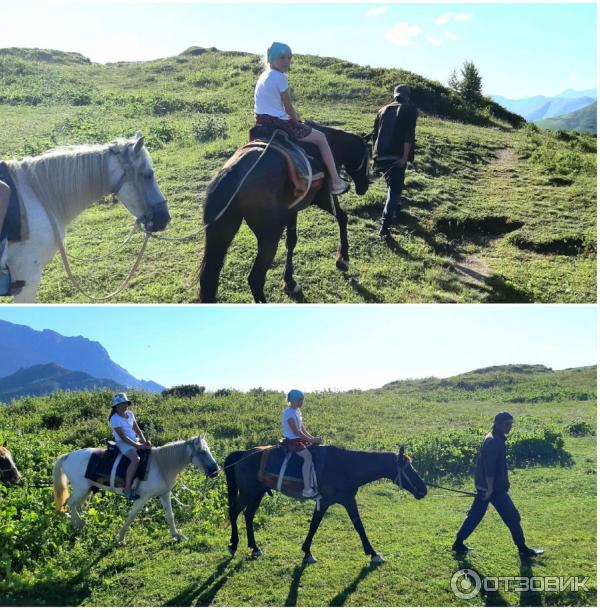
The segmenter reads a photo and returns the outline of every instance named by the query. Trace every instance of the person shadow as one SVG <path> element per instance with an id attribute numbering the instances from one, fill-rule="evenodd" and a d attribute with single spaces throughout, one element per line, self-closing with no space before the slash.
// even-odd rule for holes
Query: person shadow
<path id="1" fill-rule="evenodd" d="M 541 591 L 537 590 L 520 591 L 520 596 L 519 605 L 524 606 L 535 607 L 544 605 Z M 520 570 L 520 576 L 527 578 L 530 585 L 531 585 L 533 574 L 531 561 L 526 560 L 521 563 Z"/>
<path id="2" fill-rule="evenodd" d="M 478 592 L 485 606 L 500 607 L 508 606 L 508 603 L 497 590 L 487 590 L 482 586 Z M 480 573 L 466 556 L 461 558 L 457 559 L 458 568 L 461 570 L 472 570 L 479 578 L 481 583 L 484 583 L 486 576 Z"/>
<path id="3" fill-rule="evenodd" d="M 228 570 L 233 557 L 229 556 L 218 564 L 212 574 L 204 581 L 200 584 L 192 584 L 177 595 L 163 604 L 165 606 L 207 606 L 211 605 L 218 592 L 226 583 L 229 578 L 242 567 L 243 560 L 240 560 Z"/>

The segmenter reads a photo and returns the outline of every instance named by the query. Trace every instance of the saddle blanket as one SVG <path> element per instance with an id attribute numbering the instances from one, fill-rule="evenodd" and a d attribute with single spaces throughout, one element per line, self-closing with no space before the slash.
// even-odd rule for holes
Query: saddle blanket
<path id="1" fill-rule="evenodd" d="M 115 488 L 123 488 L 125 484 L 126 470 L 130 463 L 129 458 L 124 455 L 116 448 L 111 448 L 107 450 L 99 449 L 94 449 L 87 466 L 85 474 L 85 478 L 101 484 Z M 149 460 L 152 451 L 139 451 L 140 460 L 140 464 L 134 478 L 140 480 L 146 480 Z M 115 462 L 119 459 L 115 470 Z"/>
<path id="2" fill-rule="evenodd" d="M 8 209 L 3 225 L 0 231 L 0 240 L 5 238 L 9 241 L 17 242 L 27 239 L 26 225 L 22 220 L 23 216 L 23 212 L 19 197 L 13 180 L 7 165 L 5 161 L 0 161 L 0 180 L 6 183 L 10 187 L 11 192 Z"/>
<path id="3" fill-rule="evenodd" d="M 266 448 L 263 452 L 258 476 L 259 480 L 272 489 L 276 489 L 289 496 L 296 498 L 302 498 L 302 491 L 304 487 L 302 473 L 303 459 L 294 453 L 291 454 L 282 477 L 281 470 L 284 460 L 289 453 L 281 446 L 272 446 Z M 321 452 L 316 448 L 308 448 L 313 457 L 313 482 L 316 478 L 316 473 L 322 472 L 323 465 L 321 457 Z M 279 483 L 282 487 L 279 489 Z"/>

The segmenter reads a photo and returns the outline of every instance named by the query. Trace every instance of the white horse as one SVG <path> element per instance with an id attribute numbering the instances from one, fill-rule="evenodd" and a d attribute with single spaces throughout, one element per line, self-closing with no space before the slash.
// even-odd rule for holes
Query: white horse
<path id="1" fill-rule="evenodd" d="M 157 448 L 152 448 L 148 466 L 147 476 L 135 489 L 140 498 L 134 501 L 128 516 L 116 537 L 120 544 L 123 540 L 127 529 L 137 514 L 150 498 L 159 496 L 166 514 L 171 536 L 179 541 L 184 537 L 178 532 L 175 525 L 171 502 L 171 491 L 175 484 L 179 474 L 188 464 L 193 463 L 210 477 L 215 477 L 219 472 L 219 468 L 204 437 L 198 436 L 186 441 L 176 441 Z M 58 512 L 64 511 L 65 502 L 69 507 L 72 527 L 79 529 L 85 525 L 79 511 L 92 486 L 109 491 L 122 492 L 122 489 L 115 489 L 84 478 L 88 463 L 94 449 L 86 448 L 61 455 L 56 461 L 53 474 L 55 503 Z M 70 498 L 67 484 L 67 478 L 73 487 L 73 492 Z"/>
<path id="2" fill-rule="evenodd" d="M 145 148 L 142 136 L 138 133 L 131 140 L 121 139 L 105 145 L 82 145 L 57 148 L 35 157 L 27 157 L 20 161 L 8 161 L 7 165 L 24 209 L 28 232 L 26 241 L 9 243 L 7 261 L 13 281 L 22 281 L 26 284 L 14 298 L 15 302 L 35 302 L 42 272 L 57 250 L 57 239 L 63 240 L 67 226 L 78 215 L 95 201 L 109 194 L 115 195 L 147 231 L 159 231 L 165 228 L 170 219 L 166 202 L 155 179 L 149 154 Z"/>

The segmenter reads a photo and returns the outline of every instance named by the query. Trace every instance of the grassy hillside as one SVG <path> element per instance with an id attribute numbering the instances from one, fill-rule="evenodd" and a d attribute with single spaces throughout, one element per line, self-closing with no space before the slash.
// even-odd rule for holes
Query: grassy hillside
<path id="1" fill-rule="evenodd" d="M 376 110 L 390 99 L 390 90 L 400 81 L 409 83 L 422 114 L 418 122 L 416 160 L 407 175 L 406 201 L 392 240 L 384 242 L 376 235 L 385 197 L 384 182 L 376 182 L 364 197 L 345 194 L 342 204 L 349 214 L 351 269 L 345 274 L 336 270 L 337 227 L 333 219 L 314 208 L 300 214 L 296 269 L 306 302 L 592 302 L 596 293 L 596 139 L 589 135 L 565 136 L 522 126 L 523 120 L 489 100 L 473 109 L 442 85 L 406 71 L 370 68 L 331 58 L 296 56 L 289 76 L 292 94 L 304 118 L 362 133 L 370 132 Z M 201 227 L 201 209 L 205 187 L 231 153 L 245 141 L 252 122 L 253 87 L 262 68 L 259 56 L 194 47 L 176 57 L 147 62 L 94 64 L 79 55 L 37 50 L 0 49 L 0 157 L 9 158 L 38 153 L 58 144 L 106 141 L 142 130 L 155 163 L 158 180 L 169 202 L 173 219 L 167 233 L 171 237 L 191 234 Z M 130 268 L 141 241 L 141 236 L 104 261 L 91 260 L 113 251 L 129 233 L 130 217 L 123 207 L 106 199 L 89 210 L 75 223 L 65 239 L 70 253 L 89 262 L 75 262 L 75 272 L 94 293 L 108 293 Z M 203 236 L 188 242 L 152 242 L 137 278 L 116 300 L 123 302 L 191 302 L 197 298 L 196 273 L 203 250 Z M 231 247 L 222 278 L 220 300 L 228 302 L 249 302 L 251 298 L 246 281 L 255 253 L 255 238 L 245 225 Z M 74 292 L 57 256 L 45 272 L 39 295 L 42 302 L 82 302 L 86 298 Z M 290 302 L 282 290 L 284 251 L 281 245 L 265 289 L 271 302 Z"/>
<path id="2" fill-rule="evenodd" d="M 597 103 L 596 101 L 578 110 L 561 116 L 535 122 L 538 126 L 545 129 L 569 131 L 584 132 L 597 134 Z"/>
<path id="3" fill-rule="evenodd" d="M 191 466 L 184 473 L 176 494 L 183 505 L 175 504 L 175 519 L 188 540 L 178 545 L 170 541 L 160 503 L 154 500 L 133 525 L 124 547 L 116 547 L 113 540 L 127 510 L 126 500 L 108 494 L 95 496 L 87 505 L 87 529 L 77 534 L 70 531 L 64 516 L 54 516 L 49 489 L 24 486 L 4 489 L 0 512 L 0 569 L 5 577 L 0 583 L 0 602 L 4 605 L 214 605 L 218 606 L 351 605 L 369 606 L 496 605 L 596 605 L 596 367 L 559 371 L 519 366 L 480 371 L 444 380 L 429 379 L 398 382 L 375 391 L 309 393 L 303 412 L 308 428 L 323 435 L 326 442 L 352 448 L 395 451 L 402 442 L 413 455 L 415 468 L 430 480 L 451 482 L 462 489 L 471 489 L 470 471 L 479 444 L 496 411 L 510 409 L 517 421 L 509 438 L 512 495 L 521 513 L 528 542 L 545 547 L 546 556 L 531 567 L 529 576 L 589 576 L 589 591 L 576 593 L 499 591 L 464 602 L 451 593 L 450 578 L 458 568 L 470 567 L 483 576 L 524 576 L 509 535 L 492 509 L 470 540 L 475 549 L 467 564 L 455 560 L 448 550 L 470 501 L 430 487 L 428 498 L 418 502 L 388 481 L 369 484 L 357 494 L 366 531 L 376 549 L 389 561 L 380 568 L 371 569 L 344 510 L 335 506 L 325 518 L 312 548 L 320 563 L 302 569 L 300 547 L 307 530 L 312 506 L 278 495 L 264 500 L 257 516 L 257 539 L 265 554 L 259 561 L 248 560 L 244 536 L 237 555 L 230 560 L 226 547 L 228 539 L 224 477 L 208 482 Z M 278 437 L 284 394 L 256 389 L 247 393 L 207 394 L 190 399 L 133 394 L 134 412 L 155 445 L 204 432 L 220 465 L 229 451 L 275 441 Z M 8 443 L 29 484 L 49 477 L 54 459 L 65 450 L 101 444 L 108 435 L 109 392 L 82 393 L 17 400 L 0 411 L 0 443 Z M 463 384 L 479 385 L 468 392 Z"/>

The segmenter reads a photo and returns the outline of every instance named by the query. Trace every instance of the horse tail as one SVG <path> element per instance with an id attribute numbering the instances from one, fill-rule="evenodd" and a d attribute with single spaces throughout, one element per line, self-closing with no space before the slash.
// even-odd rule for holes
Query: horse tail
<path id="1" fill-rule="evenodd" d="M 244 451 L 235 451 L 227 456 L 224 465 L 227 485 L 228 503 L 230 514 L 235 508 L 238 496 L 238 488 L 235 471 L 235 465 L 244 455 Z"/>
<path id="2" fill-rule="evenodd" d="M 63 463 L 69 454 L 62 454 L 57 460 L 55 464 L 53 474 L 54 494 L 56 510 L 58 512 L 65 511 L 64 506 L 69 496 L 69 493 L 67 485 L 67 479 L 63 469 Z"/>

